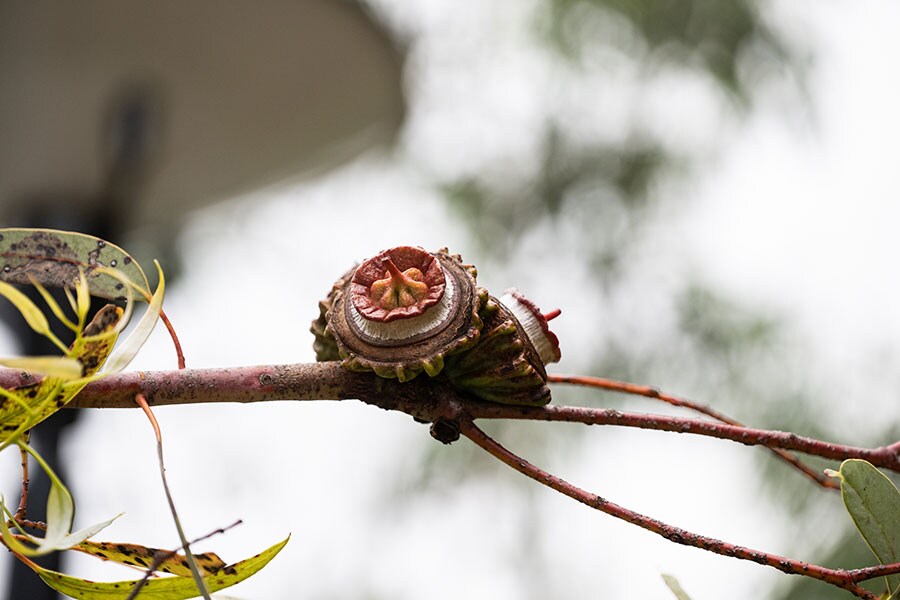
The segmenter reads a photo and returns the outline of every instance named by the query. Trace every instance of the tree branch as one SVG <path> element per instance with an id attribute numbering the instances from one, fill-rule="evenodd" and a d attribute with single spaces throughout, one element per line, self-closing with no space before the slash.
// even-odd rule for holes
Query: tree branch
<path id="1" fill-rule="evenodd" d="M 689 433 L 729 440 L 743 444 L 798 451 L 807 454 L 835 460 L 855 458 L 866 460 L 876 466 L 900 472 L 900 457 L 895 449 L 896 445 L 870 449 L 826 442 L 788 432 L 757 429 L 689 418 L 626 412 L 613 409 L 601 409 L 565 406 L 517 407 L 513 411 L 507 406 L 478 404 L 470 409 L 472 418 L 517 419 L 583 423 L 589 425 L 612 425 L 681 433 Z"/>
<path id="2" fill-rule="evenodd" d="M 142 393 L 150 406 L 227 402 L 247 403 L 276 401 L 359 400 L 385 409 L 404 412 L 422 421 L 434 421 L 442 415 L 446 403 L 459 398 L 449 387 L 423 377 L 404 383 L 366 373 L 350 372 L 338 362 L 318 363 L 162 371 L 125 373 L 104 377 L 87 385 L 67 407 L 72 408 L 135 408 L 134 397 Z M 33 383 L 34 378 L 23 372 L 0 368 L 0 386 L 7 388 Z"/>
<path id="3" fill-rule="evenodd" d="M 894 575 L 900 573 L 900 563 L 892 563 L 890 564 L 880 565 L 869 567 L 853 569 L 846 571 L 849 579 L 855 582 L 859 582 L 885 576 Z"/>
<path id="4" fill-rule="evenodd" d="M 616 380 L 589 376 L 549 374 L 548 382 L 585 386 L 614 392 L 641 396 L 664 402 L 670 405 L 694 411 L 708 416 L 723 423 L 742 427 L 746 425 L 706 405 L 700 404 L 665 393 L 654 387 Z M 802 462 L 798 457 L 788 451 L 776 448 L 767 448 L 774 454 L 820 486 L 834 490 L 840 490 L 840 484 L 834 479 Z"/>
<path id="5" fill-rule="evenodd" d="M 68 406 L 76 408 L 135 408 L 134 397 L 141 393 L 151 406 L 216 402 L 262 402 L 284 400 L 335 400 L 356 399 L 383 409 L 405 412 L 419 421 L 432 423 L 432 436 L 448 444 L 462 434 L 509 466 L 535 480 L 586 505 L 653 532 L 674 542 L 769 566 L 787 573 L 804 575 L 841 587 L 862 598 L 873 599 L 878 597 L 857 585 L 859 581 L 900 572 L 900 564 L 851 570 L 830 569 L 781 556 L 750 549 L 692 533 L 632 511 L 572 485 L 516 456 L 484 433 L 473 422 L 479 418 L 569 422 L 593 425 L 612 425 L 709 436 L 767 448 L 798 451 L 835 460 L 859 457 L 884 468 L 900 471 L 900 442 L 874 449 L 859 448 L 825 442 L 787 432 L 752 429 L 731 422 L 721 422 L 593 408 L 558 406 L 519 406 L 485 403 L 463 397 L 439 378 L 420 377 L 404 383 L 370 374 L 347 371 L 339 362 L 127 373 L 109 376 L 88 384 Z M 0 368 L 0 386 L 8 388 L 35 382 L 32 376 L 18 371 Z M 664 395 L 650 388 L 625 383 L 635 389 L 623 389 L 620 381 L 617 390 L 660 398 Z M 703 413 L 725 421 L 729 418 L 708 409 Z M 679 400 L 681 406 L 693 408 L 694 404 Z M 560 375 L 554 381 L 564 382 Z"/>
<path id="6" fill-rule="evenodd" d="M 638 513 L 575 486 L 562 479 L 543 470 L 511 452 L 487 435 L 468 416 L 464 415 L 459 418 L 460 431 L 477 445 L 505 464 L 539 483 L 597 510 L 657 534 L 674 543 L 695 547 L 718 554 L 769 566 L 785 573 L 807 576 L 842 588 L 861 598 L 877 600 L 877 595 L 857 585 L 852 574 L 844 569 L 830 569 L 782 556 L 738 546 L 713 538 L 693 533 Z"/>
<path id="7" fill-rule="evenodd" d="M 420 377 L 405 383 L 344 369 L 339 362 L 127 373 L 106 377 L 86 386 L 68 406 L 75 408 L 134 408 L 134 396 L 141 392 L 151 406 L 215 402 L 238 402 L 243 403 L 288 400 L 300 401 L 357 399 L 384 409 L 404 412 L 421 421 L 433 422 L 452 413 L 448 408 L 449 404 L 462 403 L 473 418 L 507 419 L 570 422 L 592 425 L 611 425 L 701 435 L 775 449 L 792 450 L 833 460 L 864 459 L 876 466 L 900 472 L 900 443 L 871 449 L 831 443 L 787 432 L 766 430 L 689 418 L 626 412 L 610 409 L 558 406 L 551 405 L 530 407 L 485 403 L 464 398 L 437 379 Z M 17 370 L 0 369 L 0 386 L 9 388 L 34 381 Z"/>

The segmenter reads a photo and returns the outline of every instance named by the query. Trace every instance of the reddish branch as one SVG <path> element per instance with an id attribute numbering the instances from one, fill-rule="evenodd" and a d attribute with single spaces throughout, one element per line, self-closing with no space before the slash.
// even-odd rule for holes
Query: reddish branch
<path id="1" fill-rule="evenodd" d="M 841 569 L 830 569 L 785 557 L 735 545 L 713 538 L 693 533 L 627 509 L 604 498 L 581 489 L 541 469 L 509 451 L 487 435 L 468 418 L 464 417 L 459 419 L 460 432 L 490 454 L 517 471 L 552 489 L 595 509 L 657 534 L 675 543 L 696 547 L 718 554 L 769 566 L 789 574 L 804 575 L 842 588 L 861 598 L 877 600 L 877 595 L 857 585 L 853 572 Z M 892 565 L 899 571 L 900 565 Z"/>
<path id="2" fill-rule="evenodd" d="M 688 409 L 708 416 L 720 422 L 741 427 L 746 427 L 743 423 L 729 417 L 710 407 L 664 393 L 654 387 L 609 379 L 589 376 L 557 375 L 550 374 L 547 379 L 552 383 L 563 383 L 596 388 L 615 392 L 642 396 L 664 402 L 674 406 Z M 819 485 L 834 490 L 840 490 L 840 484 L 833 478 L 827 476 L 823 473 L 808 466 L 790 452 L 781 449 L 769 448 L 771 452 L 801 472 L 807 477 Z"/>
<path id="3" fill-rule="evenodd" d="M 880 576 L 900 573 L 900 564 L 851 570 L 831 569 L 739 546 L 677 528 L 630 510 L 574 486 L 515 455 L 482 432 L 473 422 L 477 418 L 553 421 L 622 426 L 708 436 L 771 449 L 796 451 L 835 460 L 862 458 L 877 466 L 900 472 L 900 442 L 873 449 L 834 444 L 786 432 L 748 428 L 711 409 L 661 393 L 645 386 L 593 379 L 589 385 L 657 398 L 675 405 L 699 411 L 720 421 L 635 413 L 609 409 L 555 406 L 530 407 L 483 403 L 464 398 L 438 380 L 420 377 L 406 383 L 348 371 L 337 362 L 323 363 L 130 373 L 106 377 L 87 386 L 69 406 L 79 408 L 134 408 L 134 398 L 141 393 L 151 406 L 213 402 L 256 402 L 286 400 L 334 400 L 357 399 L 384 409 L 401 411 L 423 422 L 433 423 L 432 436 L 449 443 L 464 434 L 495 457 L 525 475 L 584 504 L 662 536 L 671 541 L 766 565 L 787 573 L 804 575 L 841 587 L 862 598 L 876 599 L 876 595 L 860 587 L 858 582 Z M 20 372 L 0 369 L 0 385 L 9 388 L 31 381 Z M 584 384 L 587 378 L 553 376 L 550 381 Z"/>
<path id="4" fill-rule="evenodd" d="M 142 392 L 151 406 L 214 402 L 239 402 L 244 403 L 283 400 L 332 400 L 355 399 L 390 410 L 402 411 L 420 420 L 432 422 L 446 413 L 445 404 L 448 400 L 464 401 L 472 418 L 513 419 L 572 422 L 594 425 L 611 425 L 701 435 L 769 448 L 796 451 L 839 461 L 851 458 L 864 459 L 879 467 L 900 472 L 900 443 L 871 449 L 826 442 L 788 432 L 765 430 L 698 419 L 627 412 L 609 409 L 557 406 L 527 407 L 482 403 L 461 399 L 450 390 L 423 376 L 406 383 L 345 370 L 337 362 L 304 364 L 128 373 L 108 377 L 87 386 L 69 406 L 81 408 L 133 408 L 135 395 Z M 10 387 L 29 381 L 18 372 L 0 369 L 0 385 Z"/>
<path id="5" fill-rule="evenodd" d="M 108 377 L 88 385 L 69 406 L 80 408 L 133 408 L 135 395 L 142 392 L 151 406 L 215 402 L 239 402 L 244 403 L 283 400 L 332 400 L 355 399 L 390 410 L 398 410 L 424 421 L 432 422 L 447 412 L 443 405 L 449 399 L 465 402 L 469 414 L 474 418 L 509 419 L 572 422 L 594 425 L 611 425 L 701 435 L 770 448 L 796 451 L 839 461 L 851 458 L 864 459 L 879 467 L 900 472 L 900 443 L 871 449 L 826 442 L 788 432 L 757 429 L 699 419 L 627 412 L 609 409 L 557 406 L 528 407 L 481 403 L 461 399 L 450 390 L 422 377 L 406 383 L 345 370 L 337 362 L 303 364 L 127 373 Z M 16 370 L 0 369 L 0 385 L 10 387 L 31 381 Z"/>
<path id="6" fill-rule="evenodd" d="M 28 461 L 28 454 L 26 450 L 20 447 L 20 460 L 22 475 L 20 501 L 17 509 L 13 517 L 17 521 L 21 522 L 26 516 L 28 493 L 30 483 Z"/>
<path id="7" fill-rule="evenodd" d="M 518 407 L 514 410 L 503 406 L 479 405 L 471 408 L 470 413 L 474 418 L 517 419 L 581 423 L 589 425 L 611 425 L 701 435 L 734 441 L 743 444 L 797 451 L 807 454 L 840 461 L 852 458 L 864 459 L 876 466 L 900 472 L 900 459 L 894 445 L 870 449 L 826 442 L 788 432 L 757 429 L 689 418 L 627 412 L 617 410 L 562 406 L 530 407 Z"/>

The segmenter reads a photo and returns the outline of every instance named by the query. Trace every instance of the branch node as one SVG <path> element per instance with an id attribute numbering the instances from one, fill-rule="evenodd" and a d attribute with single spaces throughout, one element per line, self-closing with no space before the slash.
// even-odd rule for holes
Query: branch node
<path id="1" fill-rule="evenodd" d="M 460 427 L 458 421 L 449 419 L 444 417 L 438 417 L 431 426 L 430 433 L 432 437 L 443 444 L 448 445 L 458 440 L 460 436 Z"/>

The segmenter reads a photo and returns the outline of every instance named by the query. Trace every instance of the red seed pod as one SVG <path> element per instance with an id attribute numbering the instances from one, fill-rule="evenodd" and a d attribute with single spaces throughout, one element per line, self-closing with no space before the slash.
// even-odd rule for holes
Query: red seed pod
<path id="1" fill-rule="evenodd" d="M 461 391 L 486 401 L 531 405 L 548 403 L 550 396 L 544 363 L 559 360 L 559 343 L 547 325 L 547 318 L 518 292 L 496 299 L 476 284 L 476 269 L 445 249 L 431 254 L 420 248 L 402 246 L 384 251 L 343 275 L 334 285 L 328 297 L 320 303 L 320 315 L 311 328 L 316 338 L 314 345 L 318 360 L 341 360 L 347 369 L 371 372 L 405 382 L 424 372 L 430 377 L 442 378 Z"/>
<path id="2" fill-rule="evenodd" d="M 423 371 L 432 377 L 441 373 L 446 356 L 473 344 L 478 337 L 482 326 L 479 311 L 487 296 L 486 291 L 476 285 L 474 268 L 444 250 L 434 253 L 418 248 L 404 246 L 385 251 L 361 264 L 336 282 L 329 297 L 320 304 L 320 317 L 311 327 L 317 338 L 315 346 L 318 360 L 329 360 L 339 355 L 347 368 L 361 371 L 370 370 L 381 376 L 407 381 Z"/>

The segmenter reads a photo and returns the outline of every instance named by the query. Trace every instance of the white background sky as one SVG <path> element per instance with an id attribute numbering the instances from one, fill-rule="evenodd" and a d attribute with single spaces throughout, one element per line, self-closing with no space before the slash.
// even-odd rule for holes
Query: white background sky
<path id="1" fill-rule="evenodd" d="M 688 130 L 699 145 L 716 149 L 713 167 L 679 190 L 691 196 L 690 208 L 662 228 L 648 262 L 697 275 L 747 303 L 788 317 L 791 327 L 813 350 L 807 358 L 813 372 L 848 390 L 867 381 L 844 407 L 822 409 L 843 415 L 857 428 L 876 412 L 896 410 L 896 368 L 887 377 L 869 359 L 899 354 L 896 257 L 900 257 L 900 173 L 895 145 L 900 140 L 900 87 L 894 75 L 900 57 L 900 5 L 890 2 L 790 2 L 774 11 L 816 56 L 808 80 L 814 114 L 802 118 L 784 117 L 783 97 L 764 100 L 764 108 L 742 128 L 723 126 L 726 144 L 713 144 L 718 128 L 697 111 L 673 116 L 659 97 L 641 100 L 669 121 L 674 135 Z M 228 594 L 247 599 L 348 598 L 347 590 L 370 589 L 372 598 L 523 598 L 523 572 L 505 563 L 512 549 L 509 534 L 519 524 L 507 517 L 506 505 L 522 501 L 528 482 L 498 464 L 495 475 L 474 486 L 426 502 L 404 502 L 384 489 L 407 469 L 415 468 L 415 456 L 431 443 L 426 429 L 400 416 L 352 403 L 160 408 L 171 482 L 190 535 L 195 536 L 242 518 L 246 524 L 206 545 L 230 560 L 257 552 L 291 532 L 292 542 L 266 570 Z M 184 277 L 166 299 L 192 367 L 294 362 L 312 360 L 308 322 L 334 279 L 356 260 L 395 244 L 446 245 L 478 264 L 479 257 L 467 232 L 449 217 L 423 171 L 369 155 L 319 181 L 280 186 L 198 214 L 181 240 L 187 257 Z M 591 434 L 622 442 L 615 457 L 579 450 L 583 461 L 563 453 L 543 466 L 613 500 L 681 526 L 755 548 L 788 553 L 799 534 L 767 516 L 778 509 L 747 485 L 753 451 L 721 442 L 614 430 L 592 430 Z M 610 598 L 670 598 L 658 575 L 672 572 L 693 598 L 759 598 L 784 578 L 770 569 L 684 549 L 545 491 L 529 501 L 541 546 L 533 550 L 539 560 L 553 560 L 547 593 L 589 598 L 592 581 L 609 580 Z M 72 477 L 80 525 L 127 513 L 100 537 L 170 547 L 176 539 L 158 482 L 150 428 L 136 410 L 90 413 L 64 448 L 78 470 Z M 443 104 L 433 96 L 454 86 L 430 82 L 427 75 L 414 85 L 436 111 L 429 118 L 413 111 L 405 148 L 425 152 L 419 163 L 434 171 L 465 169 L 465 160 L 477 161 L 531 140 L 493 137 L 528 123 L 542 110 L 527 101 L 509 102 L 510 89 L 520 98 L 543 81 L 542 65 L 533 56 L 498 55 L 464 68 L 492 73 L 498 62 L 512 75 L 495 89 L 482 90 L 470 101 L 491 112 L 493 125 L 473 144 L 479 123 L 464 107 L 453 108 L 464 90 Z M 528 257 L 517 258 L 479 280 L 495 291 L 514 284 L 544 305 L 562 304 L 564 316 L 554 322 L 565 351 L 563 363 L 552 370 L 569 373 L 584 368 L 577 356 L 588 323 L 597 322 L 587 302 L 558 300 L 578 293 L 568 273 L 541 279 L 530 274 Z M 466 30 L 476 18 L 498 21 L 511 13 L 491 7 L 463 16 L 450 1 L 395 8 L 395 18 L 413 29 L 449 31 L 410 57 L 434 68 L 437 76 L 460 68 L 441 64 L 441 53 L 451 51 L 460 30 L 475 39 L 498 31 L 485 27 Z M 134 369 L 171 368 L 173 359 L 163 332 L 157 332 Z M 89 578 L 124 576 L 91 560 L 70 562 L 70 570 Z M 4 482 L 14 481 L 15 457 L 6 452 L 0 466 Z M 441 156 L 457 156 L 463 166 L 442 167 Z M 329 224 L 341 222 L 341 238 L 336 244 Z M 516 27 L 509 26 L 509 48 L 515 48 Z M 669 468 L 658 468 L 664 452 Z"/>

